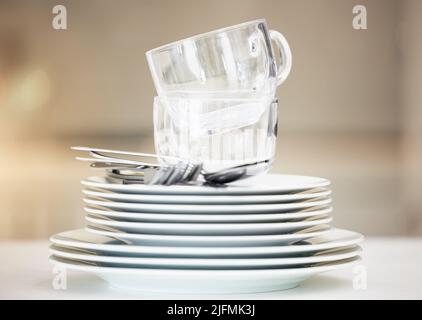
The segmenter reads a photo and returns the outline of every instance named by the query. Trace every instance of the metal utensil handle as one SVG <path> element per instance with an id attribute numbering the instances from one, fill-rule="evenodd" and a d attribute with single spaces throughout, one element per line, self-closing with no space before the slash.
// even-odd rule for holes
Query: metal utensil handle
<path id="1" fill-rule="evenodd" d="M 79 146 L 75 146 L 70 148 L 73 150 L 80 151 L 92 152 L 90 151 L 99 152 L 103 152 L 113 154 L 118 154 L 135 156 L 144 157 L 150 157 L 158 159 L 164 159 L 182 161 L 184 160 L 176 157 L 166 156 L 160 156 L 153 154 L 136 152 L 126 151 L 116 150 L 97 148 L 85 147 Z"/>
<path id="2" fill-rule="evenodd" d="M 119 157 L 113 157 L 105 155 L 102 154 L 96 151 L 90 151 L 89 154 L 93 157 L 103 160 L 113 160 L 125 162 L 126 161 L 132 161 L 136 162 L 143 163 L 142 167 L 158 167 L 161 165 L 156 163 L 151 163 L 133 160 L 123 159 Z"/>
<path id="3" fill-rule="evenodd" d="M 162 166 L 158 164 L 154 165 L 153 165 L 146 163 L 135 161 L 127 160 L 123 160 L 119 159 L 119 160 L 111 158 L 105 159 L 96 158 L 76 157 L 75 159 L 80 161 L 91 162 L 105 163 L 116 164 L 121 164 L 139 166 L 144 166 L 154 168 Z"/>

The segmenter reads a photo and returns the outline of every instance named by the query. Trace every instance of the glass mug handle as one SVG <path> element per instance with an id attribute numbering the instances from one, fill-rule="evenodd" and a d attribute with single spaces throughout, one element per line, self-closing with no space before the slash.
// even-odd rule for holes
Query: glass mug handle
<path id="1" fill-rule="evenodd" d="M 273 30 L 269 30 L 271 40 L 276 44 L 273 46 L 276 56 L 278 53 L 280 60 L 280 64 L 277 68 L 277 84 L 278 86 L 285 81 L 289 74 L 291 70 L 292 66 L 292 54 L 289 46 L 287 41 L 284 37 L 280 32 Z"/>

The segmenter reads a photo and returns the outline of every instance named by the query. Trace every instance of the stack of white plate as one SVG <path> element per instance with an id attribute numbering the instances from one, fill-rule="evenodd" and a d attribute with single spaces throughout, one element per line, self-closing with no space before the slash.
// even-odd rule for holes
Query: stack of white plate
<path id="1" fill-rule="evenodd" d="M 108 281 L 112 286 L 159 292 L 170 292 L 237 293 L 271 291 L 292 288 L 312 275 L 350 265 L 359 260 L 361 249 L 357 244 L 363 239 L 358 233 L 331 227 L 331 192 L 328 180 L 322 178 L 288 175 L 267 175 L 239 182 L 223 187 L 180 185 L 170 186 L 118 184 L 103 177 L 93 177 L 82 180 L 87 223 L 87 228 L 60 233 L 51 237 L 51 263 L 67 268 L 94 273 Z"/>

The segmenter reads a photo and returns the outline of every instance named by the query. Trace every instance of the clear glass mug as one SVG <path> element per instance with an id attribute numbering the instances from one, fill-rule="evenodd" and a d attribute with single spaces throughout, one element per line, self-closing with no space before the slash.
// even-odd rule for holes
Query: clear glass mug
<path id="1" fill-rule="evenodd" d="M 147 59 L 156 89 L 159 96 L 190 97 L 247 98 L 257 99 L 270 96 L 275 97 L 276 87 L 286 80 L 290 72 L 292 64 L 292 56 L 288 43 L 281 33 L 268 29 L 265 19 L 260 19 L 202 34 L 156 48 L 146 52 Z"/>
<path id="2" fill-rule="evenodd" d="M 154 139 L 157 156 L 165 156 L 178 157 L 194 162 L 202 162 L 205 170 L 214 171 L 234 166 L 262 161 L 267 161 L 267 168 L 261 168 L 261 172 L 269 169 L 275 154 L 277 130 L 277 102 L 274 98 L 252 99 L 197 99 L 191 98 L 187 99 L 160 97 L 154 97 Z"/>

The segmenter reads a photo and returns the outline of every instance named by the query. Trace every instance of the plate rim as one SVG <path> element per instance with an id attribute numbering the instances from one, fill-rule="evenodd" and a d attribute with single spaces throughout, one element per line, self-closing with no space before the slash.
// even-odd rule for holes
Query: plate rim
<path id="1" fill-rule="evenodd" d="M 282 221 L 294 219 L 304 219 L 314 217 L 325 214 L 330 214 L 334 211 L 331 206 L 323 208 L 317 208 L 316 210 L 292 212 L 273 213 L 243 214 L 199 214 L 165 213 L 150 213 L 127 211 L 123 211 L 113 210 L 109 208 L 95 207 L 84 206 L 84 211 L 90 214 L 114 218 L 131 219 L 140 219 L 132 222 L 140 221 L 151 222 L 169 221 L 170 222 L 191 222 L 195 221 L 202 222 L 242 222 L 251 221 L 255 222 L 272 221 Z"/>
<path id="2" fill-rule="evenodd" d="M 227 229 L 232 230 L 237 229 L 241 230 L 245 228 L 265 230 L 266 228 L 285 227 L 285 228 L 300 227 L 306 228 L 321 224 L 329 224 L 334 218 L 330 215 L 321 215 L 320 219 L 316 219 L 290 222 L 270 222 L 242 223 L 244 222 L 236 223 L 191 223 L 171 222 L 167 223 L 163 222 L 133 222 L 110 220 L 88 214 L 84 217 L 88 222 L 99 225 L 104 225 L 115 228 L 119 227 L 128 228 L 149 228 L 153 229 L 166 228 L 170 228 L 174 230 L 196 230 L 200 228 L 212 230 L 218 230 Z"/>
<path id="3" fill-rule="evenodd" d="M 117 190 L 122 190 L 120 191 L 128 190 L 131 192 L 136 191 L 140 193 L 144 192 L 144 193 L 167 194 L 175 193 L 190 194 L 235 194 L 279 194 L 283 192 L 302 191 L 320 187 L 326 187 L 331 184 L 330 180 L 324 178 L 313 176 L 286 174 L 268 174 L 272 176 L 289 177 L 295 176 L 294 177 L 310 178 L 321 181 L 308 187 L 294 187 L 281 190 L 273 187 L 267 188 L 243 189 L 239 186 L 239 190 L 234 190 L 199 186 L 180 185 L 168 186 L 163 187 L 171 187 L 166 190 L 162 190 L 163 186 L 145 185 L 126 185 L 92 181 L 94 179 L 105 179 L 105 177 L 99 176 L 91 176 L 85 179 L 81 180 L 81 184 L 90 186 L 101 185 L 105 186 L 104 188 L 111 187 Z"/>
<path id="4" fill-rule="evenodd" d="M 232 213 L 263 212 L 261 213 L 282 212 L 290 210 L 301 209 L 330 205 L 333 202 L 331 197 L 320 199 L 313 201 L 306 201 L 290 203 L 282 203 L 276 204 L 272 203 L 268 204 L 235 204 L 231 205 L 227 204 L 206 204 L 162 204 L 140 203 L 129 203 L 117 201 L 113 201 L 104 199 L 94 199 L 87 197 L 83 197 L 83 202 L 92 205 L 108 208 L 130 210 L 138 210 L 152 213 L 153 212 L 174 213 L 189 212 L 207 214 L 214 214 L 226 212 Z"/>
<path id="5" fill-rule="evenodd" d="M 232 195 L 228 194 L 224 195 L 213 195 L 213 196 L 198 194 L 158 194 L 146 193 L 142 194 L 130 193 L 124 193 L 85 186 L 82 190 L 82 193 L 86 196 L 101 198 L 112 200 L 121 200 L 124 202 L 130 201 L 134 203 L 175 204 L 209 204 L 213 203 L 220 204 L 261 204 L 298 202 L 302 200 L 307 200 L 331 196 L 333 190 L 329 189 L 325 189 L 320 191 L 306 193 L 280 194 L 243 195 Z M 167 200 L 170 196 L 172 200 Z"/>
<path id="6" fill-rule="evenodd" d="M 259 238 L 262 238 L 258 241 L 267 241 L 307 239 L 320 236 L 324 233 L 330 231 L 332 228 L 328 225 L 322 225 L 314 226 L 317 227 L 327 226 L 325 229 L 315 231 L 307 233 L 295 232 L 297 233 L 277 234 L 242 235 L 192 235 L 170 234 L 136 234 L 103 230 L 90 225 L 88 225 L 84 228 L 89 232 L 91 232 L 101 236 L 112 237 L 114 236 L 107 233 L 114 234 L 115 238 L 122 238 L 141 240 L 141 238 L 152 241 L 171 241 L 171 238 L 180 238 L 178 241 L 197 241 L 200 239 L 180 239 L 183 238 L 203 238 L 200 241 L 206 240 L 210 242 L 213 241 L 255 241 Z M 168 239 L 154 239 L 159 237 L 170 238 Z M 97 234 L 96 229 L 99 231 Z M 99 232 L 104 232 L 103 234 Z M 314 228 L 312 227 L 307 229 Z M 94 231 L 90 230 L 94 229 Z"/>
<path id="7" fill-rule="evenodd" d="M 192 247 L 186 246 L 182 247 L 160 246 L 147 246 L 116 244 L 99 244 L 70 240 L 57 239 L 57 236 L 65 232 L 54 235 L 50 237 L 50 242 L 58 244 L 62 244 L 71 247 L 121 253 L 144 254 L 148 253 L 170 255 L 181 255 L 186 254 L 186 250 L 197 252 L 195 255 L 204 255 L 208 254 L 213 255 L 251 255 L 306 252 L 329 249 L 358 244 L 364 240 L 364 236 L 356 232 L 338 228 L 332 228 L 326 232 L 325 237 L 328 233 L 341 232 L 349 233 L 353 238 L 345 240 L 333 240 L 323 243 L 303 245 L 275 246 L 265 246 L 253 247 L 249 246 L 239 247 Z M 80 231 L 85 229 L 75 229 L 71 231 Z"/>
<path id="8" fill-rule="evenodd" d="M 270 267 L 276 265 L 281 266 L 298 265 L 302 264 L 330 262 L 347 259 L 362 254 L 362 248 L 358 245 L 339 248 L 335 250 L 324 250 L 313 256 L 301 257 L 294 257 L 258 258 L 214 258 L 158 257 L 131 257 L 113 256 L 97 255 L 93 253 L 83 253 L 67 252 L 63 250 L 73 250 L 69 247 L 53 248 L 57 245 L 50 245 L 49 250 L 50 254 L 72 260 L 90 261 L 101 263 L 136 265 L 163 266 L 167 265 L 172 266 L 186 266 L 186 270 L 190 267 L 249 267 L 253 266 L 266 267 Z"/>

